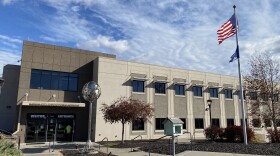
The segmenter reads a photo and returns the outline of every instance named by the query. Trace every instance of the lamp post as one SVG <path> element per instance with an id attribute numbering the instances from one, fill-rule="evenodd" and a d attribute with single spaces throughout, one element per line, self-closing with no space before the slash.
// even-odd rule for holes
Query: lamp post
<path id="1" fill-rule="evenodd" d="M 89 111 L 88 128 L 88 134 L 87 147 L 90 148 L 91 146 L 91 130 L 92 120 L 91 122 L 92 116 L 92 103 L 100 97 L 101 93 L 101 89 L 99 85 L 95 82 L 93 81 L 89 81 L 91 82 L 86 83 L 83 88 L 82 90 L 82 94 L 84 99 L 89 102 Z"/>
<path id="2" fill-rule="evenodd" d="M 212 121 L 211 112 L 211 108 L 212 100 L 208 99 L 210 100 L 207 100 L 208 108 L 206 108 L 206 112 L 207 111 L 209 110 L 210 122 L 210 127 L 211 135 L 211 139 L 213 142 L 212 129 Z"/>
<path id="3" fill-rule="evenodd" d="M 0 96 L 1 94 L 1 90 L 4 84 L 4 79 L 2 78 L 0 78 Z"/>

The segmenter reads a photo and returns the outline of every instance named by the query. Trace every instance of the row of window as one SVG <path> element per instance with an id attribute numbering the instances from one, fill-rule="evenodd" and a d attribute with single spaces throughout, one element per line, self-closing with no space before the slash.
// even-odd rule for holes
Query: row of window
<path id="1" fill-rule="evenodd" d="M 136 120 L 132 122 L 132 130 L 135 131 L 140 130 L 144 130 L 144 121 L 140 119 L 141 120 Z M 155 130 L 164 130 L 164 125 L 163 123 L 166 118 L 156 118 L 155 121 Z M 202 118 L 196 118 L 195 121 L 195 129 L 204 129 L 204 119 Z M 213 118 L 212 121 L 212 125 L 218 127 L 220 127 L 220 120 L 217 118 Z M 227 126 L 234 126 L 234 119 L 227 119 Z M 183 127 L 183 129 L 186 129 L 186 119 L 184 118 L 179 118 L 184 122 Z M 243 125 L 242 118 L 241 121 L 241 125 Z M 247 124 L 247 121 L 246 122 Z"/>
<path id="2" fill-rule="evenodd" d="M 136 120 L 132 122 L 132 129 L 133 131 L 140 130 L 144 130 L 144 121 L 140 119 L 138 120 Z M 155 129 L 158 130 L 164 130 L 164 125 L 163 123 L 165 119 L 166 121 L 166 118 L 156 118 L 155 121 L 156 125 Z M 180 118 L 184 123 L 183 122 L 183 127 L 181 128 L 186 129 L 186 119 L 184 118 Z"/>
<path id="3" fill-rule="evenodd" d="M 132 88 L 133 92 L 144 92 L 144 81 L 134 80 L 132 82 Z M 155 88 L 155 93 L 160 94 L 165 94 L 166 92 L 166 83 L 155 82 L 154 86 Z M 175 95 L 185 95 L 185 85 L 176 84 L 174 85 Z M 202 87 L 198 86 L 193 86 L 193 90 L 194 96 L 198 96 L 202 97 Z M 209 89 L 210 97 L 218 98 L 218 88 L 211 88 Z M 230 89 L 225 89 L 225 98 L 232 99 L 232 90 Z"/>
<path id="4" fill-rule="evenodd" d="M 78 87 L 78 74 L 72 73 L 62 72 L 52 71 L 42 70 L 32 69 L 31 74 L 30 84 L 30 88 L 35 89 L 54 90 L 73 91 L 77 91 Z"/>

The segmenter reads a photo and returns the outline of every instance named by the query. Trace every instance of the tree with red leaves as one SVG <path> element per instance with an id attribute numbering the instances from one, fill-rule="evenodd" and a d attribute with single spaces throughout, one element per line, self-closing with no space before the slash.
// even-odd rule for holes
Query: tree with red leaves
<path id="1" fill-rule="evenodd" d="M 154 112 L 154 108 L 150 105 L 142 101 L 130 98 L 122 97 L 114 101 L 113 101 L 111 105 L 103 104 L 102 103 L 101 112 L 102 110 L 104 117 L 103 115 L 105 122 L 116 123 L 121 122 L 122 124 L 122 143 L 124 143 L 124 125 L 131 122 L 135 120 L 139 120 L 148 121 L 152 117 Z"/>

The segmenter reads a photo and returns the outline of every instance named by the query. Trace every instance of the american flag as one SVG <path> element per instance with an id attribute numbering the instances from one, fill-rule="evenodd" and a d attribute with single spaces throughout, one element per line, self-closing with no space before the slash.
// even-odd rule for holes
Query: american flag
<path id="1" fill-rule="evenodd" d="M 218 36 L 218 43 L 220 44 L 226 39 L 232 36 L 237 33 L 238 26 L 237 21 L 234 13 L 231 18 L 219 28 L 217 32 Z"/>

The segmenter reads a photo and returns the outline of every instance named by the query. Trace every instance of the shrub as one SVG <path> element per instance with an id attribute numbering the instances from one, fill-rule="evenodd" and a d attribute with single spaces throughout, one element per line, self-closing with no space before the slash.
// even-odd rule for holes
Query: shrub
<path id="1" fill-rule="evenodd" d="M 221 139 L 223 135 L 224 130 L 225 129 L 221 128 L 214 126 L 213 126 L 211 127 L 213 128 L 209 127 L 205 129 L 204 130 L 205 137 L 209 139 L 213 138 L 213 140 Z"/>
<path id="2" fill-rule="evenodd" d="M 231 127 L 227 127 L 224 132 L 224 137 L 228 140 L 226 141 L 233 142 L 242 142 L 244 138 L 243 131 L 243 127 L 241 126 L 229 126 Z M 251 142 L 254 137 L 254 133 L 252 129 L 248 127 L 246 129 L 247 134 L 247 138 L 248 142 Z"/>
<path id="3" fill-rule="evenodd" d="M 275 132 L 273 131 L 275 130 L 269 129 L 267 131 L 269 135 L 268 136 L 269 139 L 271 143 L 279 143 L 280 141 L 280 139 L 277 141 Z M 278 130 L 277 132 L 278 134 L 279 139 L 280 137 L 280 130 Z"/>
<path id="4" fill-rule="evenodd" d="M 0 155 L 9 156 L 21 156 L 23 155 L 21 151 L 22 150 L 19 150 L 16 148 L 14 143 L 10 141 L 4 140 L 0 140 Z"/>

